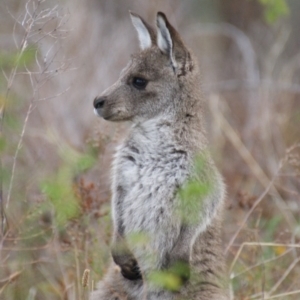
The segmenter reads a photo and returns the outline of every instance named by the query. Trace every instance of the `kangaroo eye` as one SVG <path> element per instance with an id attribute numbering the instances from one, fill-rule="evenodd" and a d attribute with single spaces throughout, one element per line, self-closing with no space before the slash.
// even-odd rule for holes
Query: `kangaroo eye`
<path id="1" fill-rule="evenodd" d="M 138 77 L 134 77 L 132 83 L 135 88 L 139 90 L 141 90 L 145 89 L 146 86 L 148 82 L 146 79 Z"/>

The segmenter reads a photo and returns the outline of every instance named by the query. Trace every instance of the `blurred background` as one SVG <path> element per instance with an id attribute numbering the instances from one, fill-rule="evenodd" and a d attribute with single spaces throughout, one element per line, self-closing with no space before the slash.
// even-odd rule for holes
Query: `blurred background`
<path id="1" fill-rule="evenodd" d="M 0 299 L 88 299 L 88 294 L 105 273 L 110 258 L 109 247 L 111 230 L 110 213 L 110 165 L 115 147 L 126 133 L 129 125 L 110 123 L 94 117 L 92 103 L 94 98 L 115 81 L 133 53 L 138 51 L 138 41 L 127 10 L 138 13 L 154 26 L 157 11 L 163 11 L 198 58 L 202 75 L 202 87 L 207 100 L 207 130 L 213 156 L 224 177 L 228 190 L 224 225 L 223 244 L 227 259 L 230 295 L 231 299 L 299 299 L 300 295 L 300 77 L 300 2 L 296 0 L 165 0 L 158 1 L 58 0 L 0 0 L 0 138 L 1 168 L 0 196 L 1 230 L 0 255 Z M 88 281 L 82 284 L 82 276 L 85 269 L 90 270 Z"/>

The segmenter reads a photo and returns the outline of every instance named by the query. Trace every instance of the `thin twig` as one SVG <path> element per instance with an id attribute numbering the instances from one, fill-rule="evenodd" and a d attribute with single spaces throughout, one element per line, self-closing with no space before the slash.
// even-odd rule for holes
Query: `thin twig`
<path id="1" fill-rule="evenodd" d="M 212 94 L 210 104 L 211 102 L 211 110 L 215 118 L 221 123 L 221 127 L 224 133 L 233 145 L 245 162 L 250 169 L 257 178 L 261 184 L 265 189 L 261 196 L 257 199 L 251 209 L 247 214 L 244 219 L 241 226 L 240 226 L 235 234 L 234 234 L 226 248 L 225 253 L 227 253 L 231 246 L 257 205 L 258 205 L 269 192 L 271 187 L 275 195 L 273 197 L 277 206 L 285 218 L 286 222 L 290 225 L 291 230 L 295 230 L 297 222 L 294 217 L 286 208 L 286 203 L 282 200 L 280 195 L 273 185 L 275 179 L 277 175 L 281 169 L 283 165 L 283 159 L 280 163 L 276 173 L 270 181 L 267 176 L 258 163 L 247 148 L 243 143 L 241 139 L 223 115 L 218 108 L 219 96 Z"/>
<path id="2" fill-rule="evenodd" d="M 279 280 L 275 283 L 271 289 L 267 294 L 270 295 L 274 293 L 289 274 L 300 261 L 300 258 L 294 260 L 286 270 Z"/>
<path id="3" fill-rule="evenodd" d="M 28 5 L 30 1 L 28 1 L 25 6 L 26 8 L 26 14 L 24 15 L 24 19 L 22 23 L 25 30 L 25 34 L 22 41 L 20 46 L 20 50 L 17 56 L 16 62 L 11 72 L 8 80 L 6 92 L 2 106 L 0 109 L 0 138 L 3 134 L 3 125 L 5 114 L 5 109 L 8 98 L 10 94 L 10 91 L 16 75 L 17 70 L 19 66 L 20 61 L 28 45 L 28 38 L 34 24 L 34 19 L 32 19 L 28 26 L 25 29 L 25 22 L 26 18 L 30 15 L 28 11 Z M 8 209 L 8 200 L 5 206 L 4 205 L 3 190 L 3 184 L 1 178 L 0 185 L 0 205 L 1 215 L 1 231 L 3 236 L 5 232 L 5 225 L 7 225 L 7 219 L 6 221 L 5 211 L 4 207 Z M 38 4 L 35 11 L 34 10 L 33 15 L 36 15 L 36 11 L 40 3 L 38 0 Z M 0 173 L 2 173 L 2 164 L 0 161 Z M 12 174 L 14 174 L 15 162 L 14 163 L 12 171 Z M 7 198 L 9 200 L 10 199 L 10 192 Z M 20 152 L 18 148 L 16 152 Z M 11 181 L 10 183 L 11 187 L 12 185 Z"/>
<path id="4" fill-rule="evenodd" d="M 245 242 L 241 244 L 237 253 L 230 267 L 230 274 L 232 271 L 234 266 L 240 255 L 242 251 L 245 246 L 260 246 L 273 247 L 277 247 L 296 248 L 300 248 L 300 244 L 287 244 L 281 243 L 255 242 Z"/>
<path id="5" fill-rule="evenodd" d="M 289 249 L 283 253 L 275 257 L 256 264 L 251 266 L 244 270 L 236 274 L 234 274 L 231 276 L 231 280 L 232 279 L 236 278 L 250 271 L 255 268 L 260 266 L 262 263 L 266 264 L 274 261 L 279 259 L 280 258 L 284 256 L 292 251 L 292 247 L 291 249 Z"/>
<path id="6" fill-rule="evenodd" d="M 297 291 L 294 291 L 283 293 L 268 297 L 264 297 L 263 299 L 266 300 L 272 299 L 281 298 L 297 294 L 300 294 L 300 290 L 295 290 Z M 265 295 L 263 295 L 259 294 L 261 295 L 256 295 L 249 298 L 252 299 L 261 298 L 261 297 Z"/>
<path id="7" fill-rule="evenodd" d="M 273 184 L 275 176 L 271 182 L 270 182 L 268 186 L 258 199 L 255 201 L 251 208 L 248 212 L 244 218 L 242 222 L 235 233 L 231 238 L 226 248 L 225 253 L 227 253 L 234 242 L 242 229 L 243 229 L 250 216 L 254 210 L 258 205 L 265 197 L 269 192 L 269 191 Z"/>
<path id="8" fill-rule="evenodd" d="M 14 156 L 13 161 L 12 171 L 11 174 L 10 181 L 9 185 L 7 198 L 5 207 L 8 208 L 11 196 L 11 195 L 13 184 L 14 179 L 17 160 L 20 150 L 21 150 L 24 137 L 26 129 L 28 123 L 29 117 L 34 107 L 33 104 L 33 99 L 32 99 L 28 108 L 25 119 L 23 125 L 22 130 Z"/>

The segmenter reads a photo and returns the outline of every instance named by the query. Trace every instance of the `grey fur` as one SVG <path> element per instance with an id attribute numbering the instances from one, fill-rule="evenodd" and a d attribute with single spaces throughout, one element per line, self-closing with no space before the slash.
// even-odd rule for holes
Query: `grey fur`
<path id="1" fill-rule="evenodd" d="M 122 72 L 118 81 L 94 101 L 95 110 L 98 115 L 109 121 L 132 121 L 133 125 L 129 134 L 117 150 L 113 168 L 112 205 L 114 228 L 112 247 L 112 254 L 114 259 L 108 273 L 91 296 L 91 300 L 116 300 L 120 299 L 135 300 L 141 299 L 154 300 L 182 299 L 223 300 L 227 299 L 227 293 L 223 286 L 224 275 L 223 270 L 223 256 L 220 239 L 220 226 L 225 190 L 222 179 L 209 155 L 203 118 L 203 99 L 199 83 L 198 67 L 193 56 L 163 13 L 158 13 L 159 22 L 157 30 L 164 30 L 159 37 L 169 39 L 158 44 L 169 45 L 172 38 L 171 53 L 161 51 L 154 36 L 155 32 L 142 18 L 134 13 L 135 23 L 139 17 L 143 28 L 138 35 L 140 39 L 146 28 L 153 44 L 133 56 L 129 64 Z M 190 271 L 189 278 L 183 278 L 181 288 L 176 291 L 169 291 L 155 285 L 148 279 L 154 271 L 166 270 L 178 262 L 186 262 Z M 197 212 L 192 222 L 186 221 L 189 217 L 180 214 L 182 201 L 178 194 L 191 181 L 196 181 L 209 187 L 206 193 L 187 208 L 187 212 Z M 142 88 L 135 86 L 135 77 L 147 80 L 146 86 Z M 133 242 L 133 234 L 143 234 L 144 242 Z M 200 169 L 195 166 L 196 157 L 201 161 Z"/>

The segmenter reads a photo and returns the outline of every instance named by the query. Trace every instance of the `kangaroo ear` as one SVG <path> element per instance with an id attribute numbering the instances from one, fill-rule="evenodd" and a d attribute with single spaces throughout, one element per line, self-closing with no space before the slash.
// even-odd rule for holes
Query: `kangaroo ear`
<path id="1" fill-rule="evenodd" d="M 175 29 L 169 22 L 166 17 L 164 13 L 158 11 L 157 16 L 157 44 L 161 51 L 168 55 L 169 55 L 174 71 L 177 67 L 177 63 L 186 55 L 187 51 L 185 46 L 181 39 L 179 33 Z"/>
<path id="2" fill-rule="evenodd" d="M 138 34 L 138 38 L 140 43 L 140 48 L 143 50 L 147 48 L 150 48 L 155 41 L 155 35 L 154 31 L 151 27 L 151 26 L 146 23 L 140 16 L 132 12 L 130 12 L 131 19 L 134 26 Z"/>

